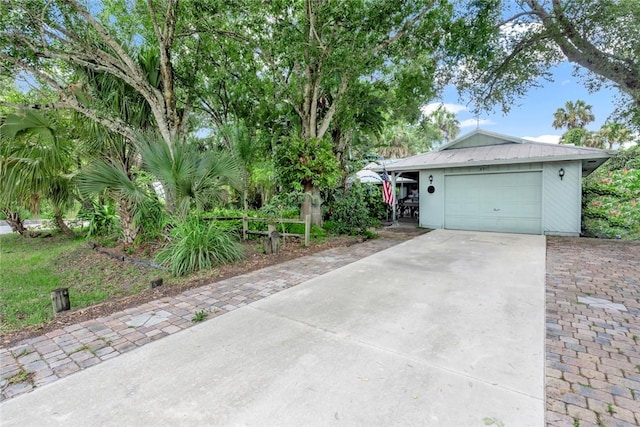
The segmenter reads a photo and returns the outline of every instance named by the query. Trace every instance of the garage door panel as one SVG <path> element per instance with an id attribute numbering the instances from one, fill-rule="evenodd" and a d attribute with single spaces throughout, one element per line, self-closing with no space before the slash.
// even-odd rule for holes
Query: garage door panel
<path id="1" fill-rule="evenodd" d="M 523 172 L 515 173 L 480 174 L 464 175 L 449 175 L 445 177 L 445 228 L 453 229 L 541 234 L 542 172 Z"/>
<path id="2" fill-rule="evenodd" d="M 540 220 L 536 218 L 527 219 L 519 218 L 499 218 L 498 221 L 498 230 L 494 230 L 497 231 L 511 233 L 540 234 Z"/>

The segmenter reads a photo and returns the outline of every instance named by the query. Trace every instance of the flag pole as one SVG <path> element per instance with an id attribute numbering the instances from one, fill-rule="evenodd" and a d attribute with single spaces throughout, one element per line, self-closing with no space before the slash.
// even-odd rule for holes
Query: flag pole
<path id="1" fill-rule="evenodd" d="M 398 225 L 397 216 L 395 191 L 396 183 L 396 179 L 397 173 L 393 172 L 391 176 L 387 173 L 386 166 L 384 163 L 384 159 L 382 159 L 383 172 L 382 176 L 383 182 L 383 201 L 388 204 L 392 206 L 392 226 Z"/>

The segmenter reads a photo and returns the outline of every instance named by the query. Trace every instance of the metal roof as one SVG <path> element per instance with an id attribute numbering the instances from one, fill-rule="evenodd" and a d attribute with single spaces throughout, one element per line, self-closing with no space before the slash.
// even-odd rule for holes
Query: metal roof
<path id="1" fill-rule="evenodd" d="M 480 130 L 476 130 L 435 151 L 417 155 L 391 162 L 385 163 L 388 172 L 414 171 L 424 169 L 448 168 L 485 165 L 525 163 L 576 160 L 582 160 L 583 173 L 585 177 L 612 156 L 614 152 L 593 148 L 535 142 L 511 137 Z M 481 144 L 477 146 L 469 146 L 476 137 Z M 457 149 L 456 146 L 465 146 Z"/>

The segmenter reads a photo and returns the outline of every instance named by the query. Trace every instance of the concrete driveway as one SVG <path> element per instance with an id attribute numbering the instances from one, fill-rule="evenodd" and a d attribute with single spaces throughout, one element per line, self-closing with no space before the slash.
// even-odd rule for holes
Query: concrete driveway
<path id="1" fill-rule="evenodd" d="M 544 424 L 544 299 L 545 237 L 437 230 L 409 241 L 232 312 L 0 404 L 2 426 L 79 425 L 190 425 L 367 425 L 518 426 L 539 426 Z"/>

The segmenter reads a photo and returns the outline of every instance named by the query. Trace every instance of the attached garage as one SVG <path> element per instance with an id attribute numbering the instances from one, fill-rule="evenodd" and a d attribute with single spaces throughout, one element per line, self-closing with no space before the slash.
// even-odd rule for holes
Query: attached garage
<path id="1" fill-rule="evenodd" d="M 533 234 L 568 235 L 579 235 L 581 227 L 581 180 L 606 161 L 613 153 L 604 150 L 564 145 L 539 143 L 480 130 L 476 130 L 435 151 L 403 159 L 385 162 L 385 166 L 393 180 L 406 174 L 418 172 L 420 201 L 419 208 L 419 225 L 430 228 Z"/>
<path id="2" fill-rule="evenodd" d="M 450 175 L 445 176 L 444 190 L 445 200 L 444 215 L 445 221 L 444 228 L 449 229 L 540 234 L 542 230 L 542 213 L 541 209 L 542 189 L 542 176 L 541 172 L 528 172 Z"/>

